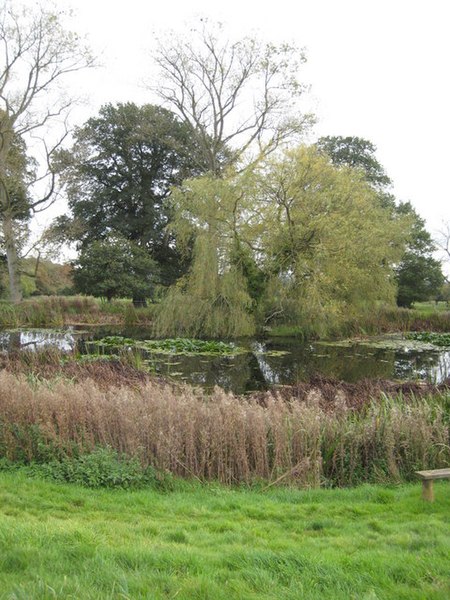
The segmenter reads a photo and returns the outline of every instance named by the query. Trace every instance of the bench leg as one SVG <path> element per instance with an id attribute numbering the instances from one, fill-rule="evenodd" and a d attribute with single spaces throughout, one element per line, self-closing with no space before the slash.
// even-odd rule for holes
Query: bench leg
<path id="1" fill-rule="evenodd" d="M 422 483 L 422 498 L 426 501 L 433 502 L 434 500 L 433 480 L 423 480 Z"/>

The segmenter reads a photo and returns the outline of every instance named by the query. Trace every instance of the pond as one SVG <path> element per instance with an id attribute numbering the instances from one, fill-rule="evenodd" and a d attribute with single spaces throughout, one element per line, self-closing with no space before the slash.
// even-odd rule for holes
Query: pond
<path id="1" fill-rule="evenodd" d="M 318 374 L 350 382 L 366 378 L 376 378 L 402 380 L 420 379 L 438 383 L 450 376 L 450 347 L 437 348 L 432 345 L 407 340 L 400 335 L 354 341 L 305 343 L 296 338 L 276 338 L 239 340 L 235 344 L 240 350 L 235 354 L 177 354 L 160 353 L 143 348 L 138 349 L 147 368 L 156 374 L 210 388 L 217 385 L 238 394 L 267 388 L 274 385 L 292 384 Z M 71 328 L 63 330 L 13 330 L 0 332 L 0 350 L 8 353 L 20 349 L 37 350 L 54 347 L 66 353 L 76 349 L 82 354 L 101 353 L 105 354 L 132 351 L 125 345 L 122 349 L 98 346 L 92 343 L 111 335 L 121 335 L 136 341 L 150 339 L 149 333 L 144 330 L 121 330 L 117 328 L 96 328 L 87 331 Z"/>

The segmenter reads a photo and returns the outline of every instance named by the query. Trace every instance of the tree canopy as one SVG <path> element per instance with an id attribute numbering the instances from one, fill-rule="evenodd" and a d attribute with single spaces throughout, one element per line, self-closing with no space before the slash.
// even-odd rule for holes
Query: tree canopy
<path id="1" fill-rule="evenodd" d="M 331 160 L 334 165 L 340 167 L 344 166 L 361 171 L 368 182 L 380 191 L 393 183 L 386 173 L 384 168 L 379 162 L 375 155 L 376 151 L 376 146 L 371 142 L 365 139 L 354 136 L 326 136 L 319 138 L 316 145 L 319 151 L 327 155 Z"/>
<path id="2" fill-rule="evenodd" d="M 86 294 L 106 298 L 109 302 L 112 298 L 119 297 L 145 299 L 153 295 L 154 287 L 158 280 L 158 266 L 146 251 L 129 241 L 111 234 L 108 238 L 94 242 L 82 250 L 80 255 L 74 266 L 74 281 L 76 290 Z"/>
<path id="3" fill-rule="evenodd" d="M 398 286 L 397 299 L 398 306 L 411 307 L 413 303 L 427 300 L 438 296 L 445 281 L 440 261 L 433 257 L 435 246 L 431 236 L 425 227 L 425 222 L 414 209 L 410 203 L 399 203 L 396 212 L 409 218 L 411 223 L 404 253 L 400 262 L 396 269 L 396 277 Z"/>
<path id="4" fill-rule="evenodd" d="M 197 173 L 198 166 L 194 166 L 196 149 L 184 124 L 179 121 L 173 113 L 161 107 L 152 105 L 138 106 L 132 103 L 114 105 L 110 104 L 102 107 L 98 116 L 88 120 L 84 126 L 75 130 L 73 149 L 59 153 L 59 165 L 67 185 L 67 195 L 71 216 L 60 218 L 57 225 L 66 236 L 79 243 L 83 249 L 94 241 L 106 239 L 112 232 L 129 240 L 143 249 L 160 264 L 162 279 L 168 283 L 180 274 L 181 262 L 172 240 L 165 229 L 171 215 L 166 200 L 173 185 L 180 184 L 184 177 Z"/>
<path id="5" fill-rule="evenodd" d="M 382 302 L 393 302 L 395 294 L 394 266 L 403 252 L 404 224 L 400 219 L 392 220 L 389 211 L 380 206 L 377 195 L 357 172 L 337 169 L 313 148 L 300 147 L 274 159 L 264 161 L 254 168 L 243 173 L 229 172 L 224 178 L 204 177 L 188 181 L 173 195 L 177 217 L 174 224 L 180 238 L 195 238 L 195 251 L 191 270 L 169 293 L 161 312 L 159 322 L 164 333 L 194 333 L 199 330 L 211 335 L 243 335 L 277 316 L 325 332 L 352 314 L 369 311 Z M 254 294 L 255 282 L 259 283 L 259 292 Z"/>
<path id="6" fill-rule="evenodd" d="M 404 252 L 395 269 L 397 285 L 397 303 L 404 307 L 411 307 L 413 302 L 426 300 L 438 294 L 444 280 L 440 262 L 432 256 L 435 248 L 432 238 L 425 226 L 425 222 L 417 213 L 409 202 L 397 202 L 395 198 L 388 190 L 392 182 L 375 156 L 376 148 L 370 141 L 361 138 L 355 137 L 321 137 L 317 143 L 318 150 L 329 157 L 334 165 L 358 170 L 364 178 L 376 191 L 379 199 L 380 205 L 390 211 L 392 220 L 401 220 L 405 228 L 405 245 Z"/>

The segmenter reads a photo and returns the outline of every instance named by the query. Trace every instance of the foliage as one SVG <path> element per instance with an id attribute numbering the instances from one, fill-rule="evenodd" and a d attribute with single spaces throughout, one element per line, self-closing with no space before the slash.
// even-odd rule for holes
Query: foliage
<path id="1" fill-rule="evenodd" d="M 33 465 L 33 473 L 40 475 L 58 482 L 72 483 L 91 488 L 122 488 L 126 489 L 135 488 L 156 484 L 157 479 L 155 471 L 150 467 L 143 468 L 138 459 L 119 456 L 118 452 L 109 448 L 97 448 L 92 452 L 75 457 L 64 457 L 57 461 L 53 460 L 43 464 Z"/>
<path id="2" fill-rule="evenodd" d="M 21 222 L 25 222 L 29 219 L 31 198 L 29 188 L 35 177 L 35 161 L 28 156 L 26 144 L 23 138 L 18 135 L 13 131 L 11 137 L 9 150 L 5 164 L 1 164 L 0 179 L 1 185 L 6 194 L 5 198 L 3 198 L 2 211 L 8 210 L 16 221 Z M 0 121 L 6 117 L 6 113 L 2 114 L 0 109 Z"/>
<path id="3" fill-rule="evenodd" d="M 376 149 L 375 145 L 369 141 L 359 137 L 326 136 L 319 138 L 316 145 L 319 151 L 329 157 L 334 165 L 340 167 L 347 167 L 358 170 L 362 173 L 367 182 L 376 188 L 381 190 L 392 183 L 385 171 L 383 166 L 379 162 L 375 155 Z"/>
<path id="4" fill-rule="evenodd" d="M 60 264 L 44 259 L 31 257 L 21 260 L 21 268 L 22 274 L 21 279 L 24 297 L 39 295 L 47 296 L 54 295 L 70 295 L 73 291 L 73 270 L 71 264 Z"/>
<path id="5" fill-rule="evenodd" d="M 396 277 L 398 285 L 397 303 L 401 306 L 411 307 L 413 303 L 427 300 L 438 296 L 445 281 L 442 271 L 440 262 L 433 257 L 435 246 L 431 236 L 425 228 L 425 222 L 409 203 L 401 203 L 396 208 L 396 214 L 410 217 L 412 223 L 407 242 L 406 250 L 396 270 Z"/>
<path id="6" fill-rule="evenodd" d="M 191 269 L 185 277 L 172 287 L 162 304 L 158 322 L 160 335 L 227 336 L 245 335 L 274 320 L 294 323 L 309 333 L 324 335 L 335 329 L 351 315 L 358 316 L 369 313 L 381 303 L 391 303 L 395 296 L 394 264 L 400 259 L 404 245 L 404 221 L 400 218 L 392 220 L 390 210 L 381 207 L 376 193 L 355 171 L 338 169 L 313 148 L 298 148 L 272 160 L 266 160 L 244 173 L 229 172 L 223 178 L 204 177 L 186 181 L 172 196 L 175 217 L 172 226 L 180 243 L 194 239 L 194 253 Z"/>
<path id="7" fill-rule="evenodd" d="M 152 296 L 154 288 L 159 276 L 159 272 L 156 262 L 149 256 L 147 252 L 135 244 L 123 238 L 112 235 L 104 240 L 96 241 L 83 249 L 74 267 L 74 281 L 76 289 L 83 293 L 105 298 L 109 301 L 115 297 L 129 297 L 145 299 Z"/>
<path id="8" fill-rule="evenodd" d="M 162 471 L 169 471 L 176 475 L 233 484 L 263 480 L 274 482 L 283 475 L 283 482 L 299 486 L 316 487 L 322 485 L 346 486 L 369 481 L 397 481 L 416 477 L 413 471 L 426 468 L 438 468 L 450 460 L 448 407 L 449 389 L 425 397 L 399 395 L 395 397 L 375 397 L 369 402 L 365 399 L 356 411 L 347 404 L 345 392 L 339 389 L 325 402 L 320 390 L 309 388 L 304 395 L 266 393 L 263 397 L 240 397 L 215 389 L 210 395 L 187 386 L 177 388 L 146 379 L 137 380 L 126 386 L 110 386 L 85 378 L 78 382 L 70 382 L 66 379 L 36 380 L 4 371 L 0 372 L 0 456 L 11 460 L 48 462 L 52 457 L 74 456 L 94 450 L 98 445 L 107 446 Z"/>
<path id="9" fill-rule="evenodd" d="M 407 339 L 417 340 L 418 341 L 430 343 L 436 346 L 443 347 L 450 347 L 450 333 L 423 332 L 413 332 L 406 335 Z"/>
<path id="10" fill-rule="evenodd" d="M 219 341 L 182 338 L 158 340 L 149 340 L 145 342 L 145 348 L 151 351 L 172 354 L 181 354 L 228 355 L 233 355 L 244 350 L 232 343 L 228 343 Z"/>
<path id="11" fill-rule="evenodd" d="M 62 97 L 59 83 L 69 74 L 93 64 L 92 58 L 76 34 L 65 29 L 61 15 L 41 7 L 34 8 L 13 6 L 8 0 L 0 5 L 0 39 L 3 49 L 0 59 L 0 178 L 0 218 L 9 272 L 10 295 L 13 302 L 19 302 L 22 296 L 20 286 L 20 241 L 21 223 L 30 213 L 43 211 L 55 197 L 55 174 L 51 164 L 56 150 L 67 134 L 64 124 L 58 138 L 57 132 L 73 101 Z M 32 137 L 34 146 L 41 140 L 40 154 L 44 157 L 44 166 L 39 175 L 30 178 L 31 170 L 26 168 L 27 161 L 23 160 L 25 147 L 23 143 L 25 136 Z M 33 183 L 39 183 L 39 190 L 45 190 L 41 196 L 29 193 Z M 52 137 L 39 135 L 45 128 L 52 129 Z"/>
<path id="12" fill-rule="evenodd" d="M 252 314 L 253 302 L 249 292 L 248 282 L 241 266 L 235 259 L 235 249 L 243 230 L 249 229 L 240 223 L 240 216 L 247 206 L 250 199 L 246 192 L 247 177 L 232 173 L 226 180 L 207 176 L 185 181 L 181 189 L 173 191 L 172 203 L 175 217 L 172 226 L 180 245 L 185 246 L 193 240 L 193 258 L 189 272 L 173 286 L 163 300 L 157 322 L 157 335 L 182 335 L 208 337 L 235 337 L 254 334 L 256 323 Z"/>
<path id="13" fill-rule="evenodd" d="M 266 319 L 277 317 L 301 326 L 305 330 L 323 335 L 353 314 L 361 316 L 374 310 L 379 304 L 392 302 L 395 292 L 392 267 L 401 254 L 403 245 L 402 221 L 393 222 L 388 211 L 379 206 L 376 195 L 360 176 L 351 171 L 337 169 L 312 148 L 301 148 L 286 153 L 282 160 L 273 161 L 262 170 L 258 182 L 259 209 L 265 220 L 261 235 L 261 246 L 264 250 L 264 269 L 271 275 L 266 298 Z"/>
<path id="14" fill-rule="evenodd" d="M 399 306 L 411 307 L 414 302 L 426 300 L 437 296 L 444 281 L 440 263 L 431 255 L 435 249 L 431 236 L 425 228 L 425 222 L 417 213 L 409 202 L 396 203 L 395 199 L 387 190 L 392 182 L 375 156 L 376 148 L 370 141 L 356 137 L 328 136 L 319 139 L 317 143 L 318 149 L 330 158 L 333 164 L 341 168 L 345 167 L 358 170 L 369 184 L 376 190 L 381 206 L 390 211 L 392 220 L 401 219 L 408 234 L 403 255 L 396 268 L 396 278 L 398 287 L 397 302 Z"/>
<path id="15" fill-rule="evenodd" d="M 198 168 L 193 166 L 196 151 L 188 129 L 170 111 L 158 106 L 150 105 L 138 106 L 132 103 L 114 105 L 108 104 L 102 107 L 98 116 L 90 119 L 75 132 L 75 140 L 72 150 L 59 153 L 59 167 L 67 184 L 68 203 L 73 216 L 59 218 L 52 230 L 59 231 L 59 235 L 77 242 L 84 249 L 96 241 L 106 240 L 112 234 L 126 239 L 144 249 L 160 266 L 164 282 L 170 282 L 183 271 L 182 259 L 175 251 L 173 241 L 164 230 L 171 216 L 166 202 L 171 186 L 181 183 L 182 179 L 197 172 Z"/>
<path id="16" fill-rule="evenodd" d="M 131 347 L 142 348 L 150 352 L 175 355 L 179 355 L 183 354 L 188 355 L 194 354 L 215 355 L 232 355 L 244 351 L 233 343 L 228 343 L 220 341 L 183 338 L 155 340 L 136 340 L 119 336 L 107 336 L 101 339 L 89 343 L 101 347 Z"/>

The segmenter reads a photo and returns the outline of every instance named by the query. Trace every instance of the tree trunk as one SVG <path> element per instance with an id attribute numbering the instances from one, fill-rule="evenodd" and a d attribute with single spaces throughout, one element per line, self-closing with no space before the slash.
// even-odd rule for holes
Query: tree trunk
<path id="1" fill-rule="evenodd" d="M 12 217 L 8 209 L 2 213 L 2 219 L 4 242 L 6 253 L 9 277 L 10 293 L 10 298 L 13 303 L 19 303 L 22 299 L 19 265 L 19 258 L 17 249 Z"/>
<path id="2" fill-rule="evenodd" d="M 10 298 L 13 303 L 19 303 L 22 299 L 19 266 L 19 259 L 10 200 L 8 193 L 6 176 L 8 159 L 9 152 L 11 148 L 13 136 L 13 123 L 7 120 L 5 115 L 3 115 L 4 119 L 0 147 L 0 221 L 3 232 L 3 241 L 6 253 L 9 277 L 10 293 Z"/>

